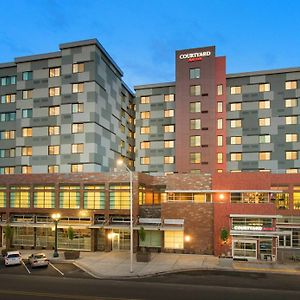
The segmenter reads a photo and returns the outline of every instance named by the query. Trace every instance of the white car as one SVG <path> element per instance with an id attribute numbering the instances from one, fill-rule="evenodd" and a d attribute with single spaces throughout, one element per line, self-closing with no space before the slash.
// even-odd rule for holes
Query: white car
<path id="1" fill-rule="evenodd" d="M 44 253 L 35 253 L 31 255 L 30 255 L 28 259 L 30 264 L 32 268 L 36 267 L 40 267 L 45 266 L 46 268 L 49 264 L 49 260 Z"/>
<path id="2" fill-rule="evenodd" d="M 4 259 L 5 263 L 5 266 L 13 265 L 17 265 L 22 263 L 22 259 L 21 254 L 19 251 L 8 251 Z"/>

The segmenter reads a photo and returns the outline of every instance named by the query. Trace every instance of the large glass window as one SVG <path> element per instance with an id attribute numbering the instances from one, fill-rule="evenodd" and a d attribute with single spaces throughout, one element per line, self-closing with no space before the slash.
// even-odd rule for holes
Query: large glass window
<path id="1" fill-rule="evenodd" d="M 10 207 L 13 208 L 29 208 L 30 206 L 30 187 L 28 186 L 11 186 L 10 189 Z"/>
<path id="2" fill-rule="evenodd" d="M 34 189 L 34 207 L 37 208 L 55 208 L 55 187 L 53 186 L 35 186 Z"/>
<path id="3" fill-rule="evenodd" d="M 129 209 L 130 207 L 130 190 L 129 185 L 119 185 L 111 184 L 110 186 L 109 197 L 110 205 L 110 209 Z"/>
<path id="4" fill-rule="evenodd" d="M 0 186 L 0 206 L 1 208 L 5 208 L 6 206 L 6 187 L 4 186 Z"/>
<path id="5" fill-rule="evenodd" d="M 104 185 L 97 185 L 93 186 L 89 185 L 88 186 L 84 186 L 84 209 L 104 209 L 105 207 L 105 194 Z"/>
<path id="6" fill-rule="evenodd" d="M 59 203 L 59 207 L 62 208 L 75 209 L 79 209 L 80 207 L 80 186 L 60 186 L 59 197 L 60 202 Z"/>
<path id="7" fill-rule="evenodd" d="M 183 231 L 165 231 L 164 234 L 164 248 L 169 249 L 183 249 L 184 247 L 184 236 Z"/>
<path id="8" fill-rule="evenodd" d="M 200 77 L 200 68 L 194 68 L 190 69 L 190 79 L 199 79 Z"/>
<path id="9" fill-rule="evenodd" d="M 232 193 L 231 194 L 231 203 L 268 203 L 269 201 L 269 195 L 268 193 L 258 192 L 247 192 L 243 193 L 239 192 L 234 192 Z"/>
<path id="10" fill-rule="evenodd" d="M 2 95 L 1 98 L 0 103 L 4 104 L 7 103 L 14 103 L 16 100 L 16 94 L 8 94 L 6 95 Z"/>
<path id="11" fill-rule="evenodd" d="M 296 210 L 300 210 L 300 191 L 296 191 L 298 192 L 294 192 L 293 195 L 293 208 Z"/>

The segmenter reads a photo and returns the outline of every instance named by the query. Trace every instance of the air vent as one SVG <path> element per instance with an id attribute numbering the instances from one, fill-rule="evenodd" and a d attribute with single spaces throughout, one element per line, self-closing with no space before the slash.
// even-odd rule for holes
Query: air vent
<path id="1" fill-rule="evenodd" d="M 203 93 L 202 96 L 208 96 L 208 93 Z"/>

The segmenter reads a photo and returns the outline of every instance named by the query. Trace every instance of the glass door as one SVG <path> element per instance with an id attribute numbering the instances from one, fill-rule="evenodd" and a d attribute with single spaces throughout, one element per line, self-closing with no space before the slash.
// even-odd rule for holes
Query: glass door
<path id="1" fill-rule="evenodd" d="M 257 241 L 255 240 L 245 240 L 233 239 L 233 256 L 234 258 L 257 259 Z"/>

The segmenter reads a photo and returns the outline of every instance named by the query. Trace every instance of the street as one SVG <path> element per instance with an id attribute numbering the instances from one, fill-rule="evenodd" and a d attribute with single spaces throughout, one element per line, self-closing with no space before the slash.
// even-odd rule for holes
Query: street
<path id="1" fill-rule="evenodd" d="M 279 299 L 298 299 L 300 295 L 299 277 L 297 276 L 272 274 L 210 271 L 194 271 L 139 279 L 123 280 L 101 280 L 97 279 L 60 276 L 31 276 L 31 274 L 14 275 L 0 272 L 0 299 L 11 300 L 44 299 L 42 300 L 55 299 L 77 299 L 88 300 L 93 299 L 97 300 L 128 299 L 155 299 L 159 300 L 168 298 L 173 300 L 186 299 L 253 299 L 257 300 L 262 299 L 266 300 L 270 299 L 274 300 Z"/>

